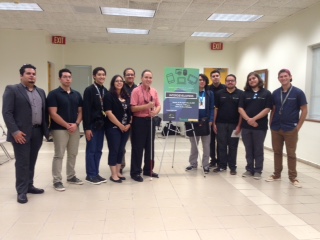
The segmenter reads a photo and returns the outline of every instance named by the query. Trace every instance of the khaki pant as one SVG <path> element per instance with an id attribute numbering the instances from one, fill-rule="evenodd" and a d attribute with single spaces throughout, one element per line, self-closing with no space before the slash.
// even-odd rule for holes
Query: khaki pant
<path id="1" fill-rule="evenodd" d="M 54 154 L 52 166 L 53 183 L 60 182 L 62 181 L 62 177 L 61 173 L 62 169 L 62 164 L 65 151 L 67 148 L 67 156 L 66 169 L 67 179 L 71 179 L 75 174 L 75 169 L 74 171 L 76 161 L 76 157 L 78 153 L 78 148 L 79 144 L 80 136 L 79 130 L 71 134 L 66 130 L 52 130 L 51 133 L 53 138 L 54 146 Z"/>
<path id="2" fill-rule="evenodd" d="M 276 131 L 271 130 L 272 136 L 272 145 L 274 153 L 274 174 L 275 178 L 279 178 L 281 177 L 281 173 L 283 169 L 283 160 L 282 162 L 283 154 L 283 148 L 284 142 L 286 146 L 287 158 L 288 172 L 289 178 L 292 182 L 296 179 L 297 175 L 296 166 L 296 150 L 298 139 L 298 132 L 296 128 L 294 130 L 287 132 L 282 131 L 284 130 Z"/>

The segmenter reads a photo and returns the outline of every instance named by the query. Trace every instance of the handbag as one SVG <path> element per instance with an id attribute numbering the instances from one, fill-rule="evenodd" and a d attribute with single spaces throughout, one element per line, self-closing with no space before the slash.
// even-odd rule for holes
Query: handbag
<path id="1" fill-rule="evenodd" d="M 193 129 L 196 137 L 197 136 L 206 136 L 210 134 L 209 119 L 206 117 L 205 117 L 196 122 L 187 122 L 185 123 L 186 131 L 186 135 L 189 137 L 194 137 L 191 124 L 193 124 Z"/>

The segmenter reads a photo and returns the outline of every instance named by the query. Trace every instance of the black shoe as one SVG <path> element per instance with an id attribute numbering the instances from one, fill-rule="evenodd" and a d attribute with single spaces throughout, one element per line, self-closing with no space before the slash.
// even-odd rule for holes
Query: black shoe
<path id="1" fill-rule="evenodd" d="M 230 174 L 232 175 L 236 175 L 237 174 L 236 170 L 230 170 Z"/>
<path id="2" fill-rule="evenodd" d="M 97 179 L 102 183 L 106 183 L 107 181 L 108 180 L 104 178 L 99 175 L 97 175 Z"/>
<path id="3" fill-rule="evenodd" d="M 123 181 L 127 179 L 124 177 L 118 177 Z"/>
<path id="4" fill-rule="evenodd" d="M 98 185 L 102 183 L 98 178 L 99 177 L 91 177 L 87 176 L 85 179 L 85 181 L 94 185 Z"/>
<path id="5" fill-rule="evenodd" d="M 139 175 L 135 175 L 137 176 L 131 176 L 131 178 L 135 181 L 139 182 L 143 182 L 143 178 Z"/>
<path id="6" fill-rule="evenodd" d="M 30 186 L 29 187 L 27 193 L 36 194 L 40 194 L 44 193 L 44 189 L 37 188 L 32 185 Z"/>
<path id="7" fill-rule="evenodd" d="M 156 178 L 159 178 L 159 175 L 157 173 L 151 172 L 152 173 L 149 172 L 147 173 L 143 173 L 144 176 L 148 176 Z"/>
<path id="8" fill-rule="evenodd" d="M 20 194 L 18 194 L 17 197 L 17 202 L 23 204 L 28 202 L 27 195 L 28 194 L 22 193 Z"/>
<path id="9" fill-rule="evenodd" d="M 112 176 L 109 178 L 112 182 L 118 183 L 122 183 L 122 180 L 120 178 L 117 180 L 113 179 Z"/>
<path id="10" fill-rule="evenodd" d="M 216 167 L 217 163 L 216 165 L 216 161 L 211 161 L 209 165 L 210 168 Z"/>
<path id="11" fill-rule="evenodd" d="M 204 167 L 203 170 L 205 174 L 208 174 L 210 170 L 209 171 L 209 167 Z"/>

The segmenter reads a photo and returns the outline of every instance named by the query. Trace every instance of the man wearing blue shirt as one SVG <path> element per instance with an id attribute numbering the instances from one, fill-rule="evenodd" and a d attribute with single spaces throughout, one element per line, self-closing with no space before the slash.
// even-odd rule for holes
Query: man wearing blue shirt
<path id="1" fill-rule="evenodd" d="M 282 86 L 274 91 L 272 95 L 273 104 L 273 108 L 270 119 L 272 135 L 272 145 L 274 153 L 274 173 L 265 181 L 269 182 L 281 180 L 281 174 L 283 167 L 282 163 L 283 149 L 284 142 L 286 146 L 288 166 L 288 173 L 291 183 L 296 187 L 301 187 L 301 185 L 297 179 L 296 162 L 296 150 L 298 138 L 298 132 L 303 124 L 308 112 L 306 97 L 304 93 L 301 89 L 295 87 L 291 85 L 292 77 L 290 71 L 286 69 L 281 69 L 278 74 L 278 79 Z"/>

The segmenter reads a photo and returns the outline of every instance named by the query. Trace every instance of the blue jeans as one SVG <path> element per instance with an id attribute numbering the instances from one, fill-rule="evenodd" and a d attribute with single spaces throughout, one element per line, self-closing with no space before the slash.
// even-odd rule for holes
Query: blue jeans
<path id="1" fill-rule="evenodd" d="M 260 173 L 261 174 L 263 169 L 264 155 L 264 142 L 266 135 L 266 130 L 243 129 L 242 129 L 242 140 L 244 144 L 246 153 L 246 157 L 247 163 L 246 170 L 252 173 L 252 174 L 256 173 Z"/>
<path id="2" fill-rule="evenodd" d="M 100 160 L 102 155 L 102 151 L 104 140 L 104 129 L 98 130 L 94 130 L 93 128 L 92 132 L 93 136 L 91 140 L 90 141 L 86 140 L 87 145 L 86 146 L 86 170 L 87 176 L 92 178 L 97 176 L 99 174 L 99 170 Z"/>
<path id="3" fill-rule="evenodd" d="M 115 128 L 107 128 L 106 131 L 106 136 L 109 150 L 108 163 L 109 166 L 115 166 L 122 163 L 122 159 L 124 155 L 125 151 L 125 147 L 128 139 L 129 137 L 129 131 L 127 132 L 123 132 L 117 127 Z"/>

